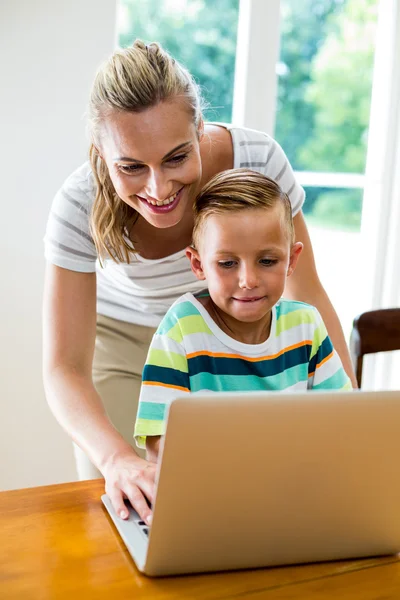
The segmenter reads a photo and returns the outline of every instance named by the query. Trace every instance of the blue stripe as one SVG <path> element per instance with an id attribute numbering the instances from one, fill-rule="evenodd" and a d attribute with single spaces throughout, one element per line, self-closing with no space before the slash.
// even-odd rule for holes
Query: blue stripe
<path id="1" fill-rule="evenodd" d="M 189 388 L 189 381 L 188 374 L 178 370 L 170 368 L 152 365 L 145 365 L 142 378 L 143 382 L 157 382 L 171 385 L 175 385 L 183 387 Z"/>
<path id="2" fill-rule="evenodd" d="M 165 334 L 176 325 L 179 319 L 186 317 L 196 315 L 200 315 L 198 310 L 190 301 L 180 302 L 181 303 L 176 304 L 173 310 L 170 309 L 166 315 L 163 319 L 158 328 L 157 333 L 161 335 Z"/>
<path id="3" fill-rule="evenodd" d="M 199 373 L 206 372 L 216 375 L 255 375 L 259 377 L 263 377 L 275 375 L 300 364 L 308 363 L 312 345 L 307 345 L 293 349 L 273 359 L 266 360 L 262 361 L 252 362 L 239 358 L 227 358 L 202 355 L 188 359 L 188 364 L 189 376 L 191 377 Z"/>
<path id="4" fill-rule="evenodd" d="M 147 419 L 148 420 L 152 420 L 163 421 L 165 417 L 166 404 L 158 403 L 154 403 L 143 401 L 139 403 L 138 415 L 137 413 L 137 418 Z"/>
<path id="5" fill-rule="evenodd" d="M 282 298 L 280 302 L 276 306 L 276 317 L 278 320 L 280 316 L 283 316 L 292 312 L 303 309 L 311 309 L 310 305 L 302 302 L 286 300 Z"/>
<path id="6" fill-rule="evenodd" d="M 313 386 L 313 390 L 324 389 L 334 389 L 339 390 L 345 386 L 349 379 L 345 372 L 343 368 L 340 367 L 336 373 L 327 379 L 326 379 L 319 384 Z"/>
<path id="7" fill-rule="evenodd" d="M 284 390 L 302 381 L 307 383 L 308 379 L 307 364 L 302 364 L 288 369 L 285 373 L 281 373 L 277 375 L 262 378 L 252 374 L 239 376 L 233 375 L 213 375 L 209 373 L 200 373 L 190 378 L 190 386 L 192 392 L 207 390 L 218 392 L 241 391 L 255 391 L 260 390 L 279 391 Z"/>
<path id="8" fill-rule="evenodd" d="M 329 337 L 327 335 L 319 347 L 316 353 L 312 358 L 309 364 L 309 374 L 314 373 L 316 369 L 316 365 L 318 364 L 332 352 L 333 346 Z"/>

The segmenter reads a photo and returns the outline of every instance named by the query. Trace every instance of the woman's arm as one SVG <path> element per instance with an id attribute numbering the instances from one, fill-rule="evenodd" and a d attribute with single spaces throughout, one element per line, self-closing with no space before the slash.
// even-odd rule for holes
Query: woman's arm
<path id="1" fill-rule="evenodd" d="M 44 361 L 43 370 L 46 397 L 53 413 L 61 425 L 101 471 L 106 481 L 106 490 L 118 514 L 126 511 L 123 501 L 124 494 L 143 519 L 149 521 L 150 511 L 143 494 L 152 502 L 153 497 L 155 466 L 148 467 L 148 463 L 136 455 L 131 447 L 116 430 L 108 419 L 100 398 L 94 387 L 92 379 L 92 365 L 96 328 L 96 273 L 79 273 L 48 264 L 46 271 L 43 314 Z"/>
<path id="2" fill-rule="evenodd" d="M 303 213 L 300 211 L 294 218 L 296 241 L 301 241 L 304 245 L 302 253 L 299 259 L 294 273 L 287 279 L 287 283 L 285 291 L 285 296 L 292 299 L 305 302 L 315 306 L 320 313 L 327 328 L 329 335 L 346 371 L 352 382 L 353 387 L 356 388 L 357 384 L 352 365 L 348 348 L 346 343 L 341 325 L 337 315 L 319 279 L 316 267 L 310 238 L 304 218 Z"/>

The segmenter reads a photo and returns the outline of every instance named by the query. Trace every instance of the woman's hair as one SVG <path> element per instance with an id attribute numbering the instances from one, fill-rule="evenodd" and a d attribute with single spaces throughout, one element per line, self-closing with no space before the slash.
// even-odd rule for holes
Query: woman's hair
<path id="1" fill-rule="evenodd" d="M 137 38 L 132 46 L 118 50 L 98 69 L 92 89 L 88 109 L 88 124 L 91 137 L 90 160 L 97 187 L 96 195 L 90 218 L 90 229 L 100 259 L 108 254 L 116 262 L 129 262 L 129 255 L 133 249 L 123 235 L 129 232 L 137 217 L 137 212 L 120 199 L 115 190 L 106 165 L 99 152 L 101 145 L 101 124 L 113 110 L 139 113 L 158 104 L 159 102 L 180 97 L 184 99 L 196 127 L 200 125 L 202 113 L 201 97 L 198 86 L 188 71 L 174 59 L 157 43 L 146 44 Z"/>
<path id="2" fill-rule="evenodd" d="M 218 215 L 257 208 L 270 209 L 280 203 L 282 210 L 282 218 L 284 226 L 287 230 L 289 243 L 293 244 L 295 240 L 291 204 L 287 194 L 283 192 L 277 183 L 268 177 L 261 174 L 244 168 L 223 171 L 212 178 L 202 189 L 195 199 L 194 208 L 194 218 L 193 241 L 194 247 L 198 249 L 203 229 L 207 218 L 212 215 Z"/>

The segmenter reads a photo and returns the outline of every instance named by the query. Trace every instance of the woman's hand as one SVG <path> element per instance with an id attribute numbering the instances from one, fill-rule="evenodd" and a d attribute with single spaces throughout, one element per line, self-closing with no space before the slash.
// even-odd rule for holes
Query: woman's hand
<path id="1" fill-rule="evenodd" d="M 129 515 L 128 511 L 124 503 L 124 499 L 127 498 L 142 520 L 150 526 L 152 518 L 152 511 L 148 504 L 147 499 L 152 505 L 154 500 L 155 485 L 156 463 L 142 459 L 135 454 L 133 450 L 129 450 L 114 455 L 107 460 L 101 469 L 103 475 L 105 479 L 105 490 L 110 499 L 114 509 L 120 518 L 127 519 Z"/>

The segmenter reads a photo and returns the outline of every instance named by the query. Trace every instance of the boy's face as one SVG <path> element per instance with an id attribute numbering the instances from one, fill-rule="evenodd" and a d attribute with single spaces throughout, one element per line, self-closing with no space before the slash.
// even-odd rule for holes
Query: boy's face
<path id="1" fill-rule="evenodd" d="M 287 276 L 292 273 L 302 248 L 299 242 L 291 246 L 288 233 L 282 216 L 283 208 L 278 205 L 270 209 L 257 208 L 218 215 L 210 215 L 204 224 L 198 250 L 188 249 L 187 254 L 191 261 L 192 269 L 199 279 L 206 279 L 211 298 L 216 306 L 230 319 L 244 323 L 252 323 L 270 319 L 270 311 L 282 296 Z"/>

